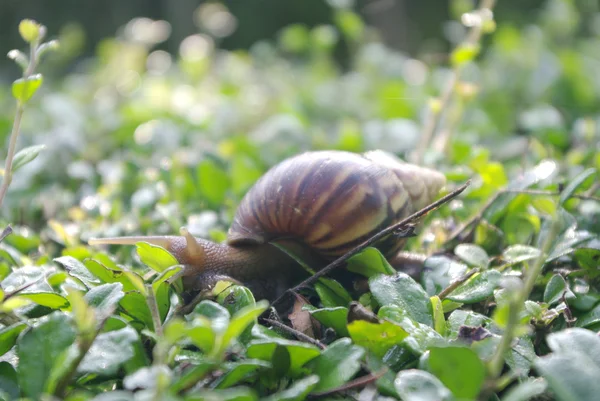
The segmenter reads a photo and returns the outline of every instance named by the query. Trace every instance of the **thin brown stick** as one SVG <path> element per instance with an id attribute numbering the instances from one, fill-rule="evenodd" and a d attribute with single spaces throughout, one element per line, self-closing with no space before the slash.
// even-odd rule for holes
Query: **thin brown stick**
<path id="1" fill-rule="evenodd" d="M 276 299 L 271 305 L 275 305 L 283 300 L 290 292 L 296 292 L 300 289 L 313 283 L 323 276 L 329 273 L 335 269 L 343 265 L 348 259 L 379 240 L 395 232 L 406 230 L 419 219 L 456 197 L 466 189 L 470 184 L 472 180 L 468 180 L 467 182 L 448 194 L 431 204 L 414 213 L 401 221 L 377 233 L 364 242 L 343 255 L 311 276 L 294 287 L 289 289 Z"/>
<path id="2" fill-rule="evenodd" d="M 377 372 L 366 375 L 350 381 L 338 387 L 328 390 L 321 392 L 312 393 L 309 397 L 311 398 L 316 397 L 320 397 L 330 395 L 349 390 L 363 387 L 376 381 L 384 375 L 389 369 L 385 367 Z"/>
<path id="3" fill-rule="evenodd" d="M 267 323 L 285 331 L 294 336 L 298 339 L 312 344 L 317 346 L 321 349 L 325 349 L 327 347 L 323 343 L 299 331 L 280 322 L 276 320 L 265 318 L 264 317 L 263 321 Z"/>
<path id="4" fill-rule="evenodd" d="M 0 235 L 0 242 L 1 242 L 9 235 L 14 231 L 10 225 L 5 228 L 4 229 Z"/>
<path id="5" fill-rule="evenodd" d="M 452 282 L 443 290 L 438 294 L 438 297 L 442 300 L 445 298 L 458 287 L 469 279 L 475 274 L 479 272 L 479 269 L 475 268 L 466 274 L 456 280 Z"/>

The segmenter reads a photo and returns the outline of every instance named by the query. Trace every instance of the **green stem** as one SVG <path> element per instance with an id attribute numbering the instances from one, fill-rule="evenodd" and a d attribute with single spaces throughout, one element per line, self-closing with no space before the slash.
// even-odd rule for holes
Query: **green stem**
<path id="1" fill-rule="evenodd" d="M 555 239 L 561 227 L 559 215 L 556 215 L 553 220 L 547 237 L 543 245 L 539 256 L 532 267 L 526 271 L 524 283 L 522 288 L 509 306 L 509 313 L 505 330 L 498 346 L 489 366 L 490 378 L 496 381 L 502 372 L 504 364 L 504 356 L 509 349 L 514 338 L 514 334 L 518 326 L 520 313 L 525 303 L 528 299 L 535 285 L 536 280 L 542 271 L 545 261 Z"/>
<path id="2" fill-rule="evenodd" d="M 16 153 L 16 146 L 20 130 L 21 121 L 24 111 L 24 105 L 22 101 L 17 101 L 17 106 L 9 143 L 9 147 L 5 164 L 3 181 L 0 187 L 0 208 L 12 179 L 12 165 L 14 157 Z M 34 71 L 37 64 L 37 60 L 36 55 L 39 42 L 37 41 L 30 45 L 30 58 L 28 66 L 23 74 L 23 79 L 27 79 Z"/>
<path id="3" fill-rule="evenodd" d="M 163 335 L 163 330 L 157 303 L 156 299 L 154 295 L 153 289 L 151 284 L 146 284 L 146 290 L 147 294 L 146 296 L 146 300 L 151 313 L 155 333 L 160 339 Z"/>

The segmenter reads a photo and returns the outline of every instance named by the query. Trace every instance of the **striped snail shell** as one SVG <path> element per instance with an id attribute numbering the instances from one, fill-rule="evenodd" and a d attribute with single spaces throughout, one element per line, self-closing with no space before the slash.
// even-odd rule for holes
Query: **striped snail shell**
<path id="1" fill-rule="evenodd" d="M 385 228 L 392 225 L 433 201 L 446 182 L 444 175 L 436 171 L 406 163 L 385 151 L 371 151 L 362 155 L 341 151 L 315 151 L 301 154 L 286 160 L 275 166 L 259 179 L 242 200 L 228 233 L 228 243 L 233 246 L 247 244 L 260 244 L 287 238 L 299 240 L 321 256 L 330 260 L 340 256 Z M 404 243 L 396 238 L 389 238 L 376 245 L 386 257 L 393 256 Z"/>

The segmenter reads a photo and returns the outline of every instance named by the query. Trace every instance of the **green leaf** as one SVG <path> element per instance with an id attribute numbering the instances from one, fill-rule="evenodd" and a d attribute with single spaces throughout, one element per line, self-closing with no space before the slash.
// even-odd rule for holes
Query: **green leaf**
<path id="1" fill-rule="evenodd" d="M 442 302 L 438 296 L 432 296 L 431 299 L 433 313 L 434 321 L 434 328 L 441 336 L 445 335 L 446 329 L 446 323 L 443 309 Z"/>
<path id="2" fill-rule="evenodd" d="M 557 210 L 557 206 L 554 200 L 550 197 L 536 197 L 531 200 L 532 206 L 537 210 L 542 213 L 546 214 L 552 217 L 556 216 Z"/>
<path id="3" fill-rule="evenodd" d="M 439 379 L 428 372 L 422 370 L 412 369 L 400 371 L 397 375 L 394 384 L 396 390 L 403 401 L 443 401 L 452 399 L 452 394 Z"/>
<path id="4" fill-rule="evenodd" d="M 26 332 L 19 339 L 17 343 L 17 355 L 19 359 L 19 367 L 18 372 L 19 382 L 23 395 L 38 400 L 46 385 L 47 380 L 52 369 L 59 357 L 75 340 L 75 330 L 69 317 L 61 312 L 55 312 L 47 317 L 42 323 Z"/>
<path id="5" fill-rule="evenodd" d="M 122 328 L 124 329 L 99 334 L 89 350 L 78 367 L 78 372 L 85 374 L 92 374 L 111 377 L 117 374 L 119 368 L 134 356 L 134 342 L 139 341 L 138 333 L 131 327 Z"/>
<path id="6" fill-rule="evenodd" d="M 436 347 L 430 349 L 429 362 L 429 367 L 432 373 L 439 378 L 442 383 L 451 391 L 454 396 L 460 399 L 475 399 L 479 393 L 485 379 L 485 367 L 482 362 L 474 351 L 468 348 L 460 347 Z"/>
<path id="7" fill-rule="evenodd" d="M 50 292 L 37 292 L 33 293 L 21 293 L 17 296 L 18 298 L 27 299 L 39 305 L 54 309 L 58 309 L 65 308 L 69 305 L 69 301 L 64 297 L 56 293 Z"/>
<path id="8" fill-rule="evenodd" d="M 183 266 L 178 265 L 168 268 L 163 271 L 153 280 L 152 285 L 153 290 L 156 295 L 160 286 L 172 277 L 179 273 L 179 272 L 183 270 Z"/>
<path id="9" fill-rule="evenodd" d="M 85 259 L 84 264 L 88 271 L 105 283 L 113 283 L 118 282 L 122 284 L 124 292 L 137 290 L 135 286 L 127 276 L 124 271 L 110 268 L 99 262 L 93 259 Z"/>
<path id="10" fill-rule="evenodd" d="M 0 331 L 0 356 L 4 355 L 7 352 L 13 347 L 16 341 L 18 336 L 27 326 L 25 323 L 15 323 L 15 324 L 1 328 Z"/>
<path id="11" fill-rule="evenodd" d="M 25 165 L 34 160 L 43 149 L 45 149 L 45 145 L 35 145 L 22 149 L 16 153 L 13 160 L 12 169 L 13 173 Z"/>
<path id="12" fill-rule="evenodd" d="M 451 61 L 454 66 L 461 66 L 473 60 L 479 54 L 480 48 L 479 44 L 463 43 L 453 50 L 451 54 Z"/>
<path id="13" fill-rule="evenodd" d="M 503 257 L 507 262 L 512 263 L 518 263 L 533 260 L 539 257 L 541 251 L 537 248 L 525 245 L 512 245 L 504 250 Z"/>
<path id="14" fill-rule="evenodd" d="M 267 362 L 259 360 L 249 360 L 225 364 L 224 367 L 225 373 L 214 383 L 214 388 L 221 389 L 227 388 L 236 385 L 249 377 L 254 375 L 259 371 L 271 367 L 271 364 Z"/>
<path id="15" fill-rule="evenodd" d="M 352 344 L 351 340 L 347 338 L 342 338 L 329 345 L 329 347 L 319 356 L 308 363 L 307 367 L 310 371 L 319 376 L 320 380 L 314 389 L 315 392 L 325 391 L 340 386 L 352 378 L 360 369 L 360 362 L 365 353 L 364 349 Z"/>
<path id="16" fill-rule="evenodd" d="M 145 242 L 138 242 L 136 245 L 136 251 L 142 263 L 159 273 L 164 271 L 171 267 L 179 265 L 178 260 L 162 247 Z"/>
<path id="17" fill-rule="evenodd" d="M 545 289 L 543 297 L 543 301 L 551 305 L 559 303 L 562 299 L 564 294 L 565 299 L 573 299 L 575 296 L 570 289 L 569 289 L 565 280 L 561 275 L 555 274 L 551 278 L 548 282 Z"/>
<path id="18" fill-rule="evenodd" d="M 589 327 L 596 324 L 600 322 L 600 303 L 591 310 L 584 314 L 579 317 L 575 323 L 579 327 L 584 328 Z"/>
<path id="19" fill-rule="evenodd" d="M 352 299 L 344 287 L 338 281 L 328 278 L 320 278 L 314 287 L 321 300 L 322 304 L 326 307 L 330 307 L 347 306 L 352 300 Z"/>
<path id="20" fill-rule="evenodd" d="M 410 335 L 404 339 L 403 344 L 416 355 L 420 355 L 426 351 L 429 346 L 436 345 L 442 345 L 446 342 L 441 335 L 436 332 L 433 328 L 428 325 L 417 322 L 411 319 L 407 312 L 399 307 L 394 305 L 382 306 L 378 312 L 379 318 L 388 320 L 402 327 Z"/>
<path id="21" fill-rule="evenodd" d="M 465 326 L 476 327 L 480 327 L 486 326 L 492 322 L 492 319 L 486 316 L 472 311 L 460 310 L 454 310 L 448 318 L 448 333 L 450 338 L 457 338 L 460 327 Z"/>
<path id="22" fill-rule="evenodd" d="M 364 276 L 368 278 L 378 274 L 383 274 L 392 275 L 396 273 L 396 271 L 388 262 L 378 249 L 371 247 L 369 247 L 348 259 L 346 268 L 350 271 Z"/>
<path id="23" fill-rule="evenodd" d="M 197 168 L 198 182 L 198 188 L 204 199 L 205 199 L 212 205 L 217 206 L 222 204 L 225 199 L 225 195 L 231 184 L 227 173 L 216 164 L 216 162 L 210 159 L 205 159 L 200 162 Z"/>
<path id="24" fill-rule="evenodd" d="M 41 74 L 34 74 L 24 79 L 22 78 L 15 80 L 12 85 L 12 91 L 13 97 L 22 103 L 26 103 L 36 92 L 42 84 L 43 78 Z"/>
<path id="25" fill-rule="evenodd" d="M 569 182 L 562 191 L 560 195 L 559 201 L 559 205 L 563 206 L 564 204 L 583 183 L 591 176 L 596 174 L 596 168 L 590 168 L 585 170 L 569 181 Z"/>
<path id="26" fill-rule="evenodd" d="M 146 327 L 154 329 L 153 323 L 150 311 L 147 304 L 146 299 L 143 295 L 137 292 L 126 292 L 124 296 L 119 303 L 119 304 L 129 316 L 143 323 Z"/>
<path id="27" fill-rule="evenodd" d="M 174 381 L 170 388 L 170 390 L 176 393 L 180 392 L 184 389 L 189 388 L 190 384 L 197 383 L 203 378 L 210 372 L 214 370 L 217 366 L 216 362 L 209 360 L 201 360 L 197 365 L 192 368 L 187 370 L 183 375 Z"/>
<path id="28" fill-rule="evenodd" d="M 411 277 L 404 273 L 398 272 L 394 276 L 380 275 L 369 278 L 369 285 L 372 293 L 379 304 L 383 306 L 390 305 L 396 305 L 407 312 L 412 319 L 420 323 L 433 327 L 433 321 L 430 301 L 428 296 L 420 285 L 414 281 Z"/>
<path id="29" fill-rule="evenodd" d="M 446 297 L 449 300 L 462 303 L 470 304 L 479 302 L 491 296 L 492 296 L 494 290 L 499 284 L 502 274 L 495 270 L 488 270 L 477 274 L 466 282 L 459 286 Z"/>
<path id="30" fill-rule="evenodd" d="M 238 338 L 247 327 L 255 322 L 258 317 L 268 308 L 268 301 L 262 300 L 253 305 L 249 305 L 240 310 L 237 314 L 233 316 L 229 324 L 222 337 L 219 353 L 223 353 L 233 340 Z"/>
<path id="31" fill-rule="evenodd" d="M 258 397 L 253 389 L 245 387 L 239 386 L 234 388 L 218 390 L 199 390 L 192 395 L 186 396 L 185 401 L 205 401 L 209 400 L 228 401 L 257 401 Z"/>
<path id="32" fill-rule="evenodd" d="M 560 400 L 594 400 L 600 392 L 600 382 L 598 378 L 600 374 L 600 338 L 594 333 L 585 329 L 573 328 L 547 335 L 547 342 L 553 353 L 536 360 L 534 364 L 537 370 L 548 382 L 550 388 Z"/>
<path id="33" fill-rule="evenodd" d="M 40 39 L 40 36 L 42 28 L 40 24 L 34 20 L 30 19 L 23 19 L 19 24 L 18 28 L 22 39 L 28 43 L 32 43 Z"/>
<path id="34" fill-rule="evenodd" d="M 97 284 L 101 283 L 101 280 L 90 272 L 83 263 L 71 256 L 62 256 L 53 260 L 62 265 L 67 271 L 69 275 L 78 279 L 89 288 Z"/>
<path id="35" fill-rule="evenodd" d="M 353 341 L 356 345 L 361 346 L 372 352 L 377 356 L 381 358 L 393 346 L 399 343 L 407 337 L 408 333 L 398 325 L 388 321 L 384 321 L 380 323 L 374 323 L 363 320 L 355 320 L 348 324 L 347 328 Z"/>
<path id="36" fill-rule="evenodd" d="M 273 338 L 266 340 L 257 340 L 253 341 L 248 345 L 247 352 L 247 357 L 267 361 L 271 361 L 274 352 L 278 345 L 286 348 L 290 357 L 290 373 L 295 374 L 299 373 L 301 368 L 304 364 L 320 355 L 320 351 L 314 346 L 305 343 L 277 338 Z"/>
<path id="37" fill-rule="evenodd" d="M 556 162 L 548 160 L 544 160 L 532 169 L 516 179 L 512 181 L 505 187 L 510 190 L 521 190 L 526 189 L 540 181 L 548 178 L 557 172 L 558 166 Z M 506 192 L 499 195 L 495 200 L 490 207 L 485 210 L 483 214 L 483 218 L 492 224 L 496 224 L 501 217 L 506 213 L 506 210 L 511 201 L 518 195 L 512 192 Z"/>
<path id="38" fill-rule="evenodd" d="M 467 272 L 468 268 L 465 264 L 459 263 L 448 257 L 444 256 L 431 256 L 425 260 L 424 265 L 423 278 L 422 282 L 427 292 L 430 296 L 437 294 L 450 285 L 455 280 L 461 277 Z"/>
<path id="39" fill-rule="evenodd" d="M 319 381 L 319 377 L 316 375 L 310 375 L 293 383 L 288 389 L 278 392 L 269 396 L 264 399 L 264 401 L 301 401 L 305 400 L 308 395 L 315 387 Z"/>
<path id="40" fill-rule="evenodd" d="M 230 315 L 227 309 L 216 303 L 212 301 L 208 300 L 204 300 L 198 304 L 193 311 L 193 315 L 198 315 L 206 317 L 210 320 L 212 329 L 217 333 L 223 333 L 227 328 L 229 324 L 230 319 Z"/>
<path id="41" fill-rule="evenodd" d="M 456 247 L 454 251 L 455 255 L 471 266 L 483 268 L 484 269 L 488 267 L 489 263 L 489 257 L 484 249 L 474 244 L 461 244 Z"/>
<path id="42" fill-rule="evenodd" d="M 215 286 L 214 293 L 218 293 L 217 300 L 216 298 L 217 303 L 225 307 L 232 316 L 234 315 L 244 307 L 256 304 L 255 298 L 250 290 L 246 287 L 238 285 L 233 285 L 228 282 L 218 282 Z M 218 287 L 223 284 L 226 288 L 221 289 Z"/>
<path id="43" fill-rule="evenodd" d="M 8 396 L 7 400 L 18 399 L 20 391 L 18 382 L 17 373 L 14 368 L 9 362 L 5 361 L 0 361 L 0 398 L 4 395 Z"/>
<path id="44" fill-rule="evenodd" d="M 345 337 L 349 336 L 346 324 L 347 324 L 348 308 L 344 307 L 336 307 L 332 308 L 326 308 L 311 310 L 308 312 L 317 319 L 321 323 L 325 326 L 333 328 L 336 332 L 339 337 Z"/>
<path id="45" fill-rule="evenodd" d="M 216 334 L 213 329 L 211 322 L 208 318 L 200 316 L 194 319 L 192 326 L 186 331 L 187 335 L 194 345 L 195 345 L 199 348 L 204 352 L 208 354 L 213 352 L 213 348 L 215 344 L 216 338 Z"/>
<path id="46" fill-rule="evenodd" d="M 506 392 L 506 394 L 502 397 L 501 401 L 528 401 L 538 396 L 542 395 L 545 391 L 547 387 L 547 383 L 544 379 L 540 378 L 530 379 L 519 383 Z"/>

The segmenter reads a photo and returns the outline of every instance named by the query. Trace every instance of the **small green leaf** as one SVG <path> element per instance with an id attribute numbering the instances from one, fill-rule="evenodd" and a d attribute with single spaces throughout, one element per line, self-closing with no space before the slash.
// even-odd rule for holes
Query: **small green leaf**
<path id="1" fill-rule="evenodd" d="M 579 187 L 591 176 L 596 174 L 596 168 L 590 168 L 585 170 L 572 179 L 568 183 L 561 193 L 559 200 L 559 205 L 563 205 L 573 194 L 577 189 Z"/>
<path id="2" fill-rule="evenodd" d="M 516 263 L 523 262 L 531 260 L 538 258 L 540 254 L 540 250 L 534 247 L 523 245 L 512 245 L 504 250 L 503 257 L 507 262 L 512 263 Z"/>
<path id="3" fill-rule="evenodd" d="M 360 362 L 365 353 L 364 349 L 353 344 L 349 338 L 342 338 L 333 343 L 318 357 L 308 363 L 307 368 L 315 374 L 319 376 L 320 380 L 314 389 L 315 392 L 323 391 L 337 387 L 349 380 L 360 370 Z"/>
<path id="4" fill-rule="evenodd" d="M 205 354 L 210 354 L 213 350 L 216 340 L 216 335 L 209 319 L 203 316 L 199 316 L 194 319 L 191 327 L 187 329 L 186 333 L 192 343 L 202 350 Z"/>
<path id="5" fill-rule="evenodd" d="M 347 328 L 353 341 L 356 345 L 361 346 L 372 352 L 377 356 L 381 358 L 393 346 L 399 343 L 407 337 L 408 333 L 398 325 L 387 321 L 379 323 L 374 323 L 363 320 L 355 320 L 348 324 Z"/>
<path id="6" fill-rule="evenodd" d="M 547 382 L 542 378 L 537 378 L 535 379 L 529 379 L 525 381 L 519 383 L 506 392 L 501 401 L 528 401 L 538 396 L 542 395 L 545 391 L 547 387 Z"/>
<path id="7" fill-rule="evenodd" d="M 125 363 L 134 356 L 134 342 L 139 341 L 138 333 L 131 327 L 122 328 L 124 329 L 99 334 L 95 340 L 92 346 L 86 354 L 78 368 L 78 372 L 85 374 L 92 374 L 109 377 L 114 376 Z"/>
<path id="8" fill-rule="evenodd" d="M 17 346 L 17 354 L 19 358 L 19 367 L 18 371 L 19 383 L 23 395 L 38 400 L 44 389 L 51 370 L 60 355 L 74 343 L 76 335 L 71 319 L 65 314 L 61 312 L 55 312 L 37 326 L 29 330 L 18 339 Z"/>
<path id="9" fill-rule="evenodd" d="M 271 361 L 274 353 L 277 346 L 282 346 L 286 348 L 290 357 L 290 372 L 292 375 L 297 374 L 301 371 L 301 367 L 309 361 L 319 356 L 320 352 L 316 347 L 305 343 L 278 338 L 271 338 L 267 340 L 254 340 L 248 345 L 247 352 L 247 357 L 267 361 Z"/>
<path id="10" fill-rule="evenodd" d="M 334 329 L 339 337 L 345 337 L 349 336 L 346 324 L 347 324 L 348 308 L 344 307 L 336 307 L 332 308 L 324 308 L 320 309 L 310 310 L 309 313 L 313 316 L 326 327 L 330 327 Z"/>
<path id="11" fill-rule="evenodd" d="M 4 396 L 8 396 L 7 400 L 15 400 L 19 398 L 19 393 L 20 393 L 17 375 L 17 373 L 13 366 L 7 361 L 0 361 L 0 397 Z"/>
<path id="12" fill-rule="evenodd" d="M 90 273 L 105 283 L 113 283 L 118 282 L 122 284 L 124 292 L 137 290 L 131 281 L 125 274 L 123 270 L 116 270 L 112 268 L 108 267 L 96 260 L 92 259 L 87 259 L 84 261 L 84 265 Z"/>
<path id="13" fill-rule="evenodd" d="M 37 292 L 33 293 L 21 293 L 17 296 L 18 298 L 27 299 L 39 305 L 54 309 L 60 309 L 65 308 L 69 305 L 69 301 L 63 296 L 56 293 L 48 292 Z"/>
<path id="14" fill-rule="evenodd" d="M 225 364 L 223 367 L 226 373 L 217 380 L 214 385 L 214 388 L 221 389 L 228 388 L 246 379 L 250 376 L 261 370 L 271 367 L 271 364 L 265 361 L 248 359 L 239 362 L 229 363 Z"/>
<path id="15" fill-rule="evenodd" d="M 431 371 L 452 393 L 457 399 L 475 399 L 479 393 L 485 379 L 485 367 L 482 362 L 474 351 L 468 348 L 460 347 L 430 348 L 429 365 Z"/>
<path id="16" fill-rule="evenodd" d="M 177 259 L 164 249 L 162 247 L 145 242 L 138 242 L 136 245 L 136 250 L 142 262 L 143 263 L 155 271 L 160 273 L 169 268 L 180 264 Z"/>
<path id="17" fill-rule="evenodd" d="M 584 328 L 589 327 L 596 324 L 600 322 L 600 303 L 592 309 L 579 317 L 576 322 L 576 326 Z"/>
<path id="18" fill-rule="evenodd" d="M 428 347 L 445 343 L 444 338 L 434 330 L 431 326 L 414 321 L 406 311 L 395 305 L 382 306 L 378 312 L 378 318 L 388 320 L 402 327 L 410 335 L 402 342 L 413 354 L 420 355 L 426 351 Z"/>
<path id="19" fill-rule="evenodd" d="M 585 329 L 573 328 L 547 335 L 547 342 L 553 353 L 538 359 L 534 362 L 536 369 L 548 382 L 549 387 L 556 395 L 559 400 L 594 400 L 600 392 L 600 382 L 598 378 L 600 374 L 600 338 L 594 333 Z"/>
<path id="20" fill-rule="evenodd" d="M 441 336 L 445 335 L 446 327 L 446 323 L 443 309 L 442 302 L 438 296 L 434 296 L 429 299 L 431 299 L 434 321 L 434 328 Z"/>
<path id="21" fill-rule="evenodd" d="M 555 274 L 551 278 L 548 282 L 545 289 L 543 297 L 544 302 L 548 303 L 549 305 L 553 305 L 559 303 L 562 299 L 564 294 L 566 299 L 573 299 L 575 296 L 570 289 L 569 289 L 565 280 L 561 275 Z"/>
<path id="22" fill-rule="evenodd" d="M 293 383 L 288 389 L 279 392 L 265 398 L 264 401 L 301 401 L 305 400 L 308 395 L 315 387 L 319 381 L 319 377 L 316 375 L 310 375 Z"/>
<path id="23" fill-rule="evenodd" d="M 532 207 L 533 206 L 540 212 L 548 215 L 552 217 L 556 216 L 557 210 L 557 206 L 555 202 L 552 198 L 548 197 L 536 197 L 531 200 Z"/>
<path id="24" fill-rule="evenodd" d="M 463 43 L 453 50 L 451 54 L 451 61 L 454 66 L 461 66 L 473 60 L 478 55 L 480 50 L 480 46 L 476 44 L 467 43 Z"/>
<path id="25" fill-rule="evenodd" d="M 444 289 L 449 286 L 451 282 L 461 277 L 467 272 L 468 268 L 465 264 L 457 262 L 450 258 L 445 256 L 431 256 L 425 260 L 423 274 L 423 284 L 427 292 L 431 296 L 437 294 Z"/>
<path id="26" fill-rule="evenodd" d="M 488 270 L 477 274 L 466 282 L 462 284 L 449 294 L 446 298 L 451 301 L 470 304 L 479 302 L 491 296 L 494 290 L 499 284 L 502 274 L 496 270 Z"/>
<path id="27" fill-rule="evenodd" d="M 412 369 L 400 371 L 397 375 L 394 384 L 396 390 L 403 401 L 449 401 L 453 399 L 452 394 L 439 379 L 428 372 L 422 370 Z"/>
<path id="28" fill-rule="evenodd" d="M 13 161 L 12 168 L 12 172 L 15 172 L 23 166 L 34 160 L 43 149 L 45 149 L 45 145 L 35 145 L 22 149 L 15 154 Z"/>
<path id="29" fill-rule="evenodd" d="M 16 341 L 18 336 L 28 326 L 24 323 L 15 323 L 15 324 L 1 328 L 0 331 L 0 356 L 4 355 L 7 352 L 13 347 Z"/>
<path id="30" fill-rule="evenodd" d="M 454 251 L 455 255 L 471 266 L 483 268 L 484 269 L 488 267 L 489 263 L 489 257 L 484 249 L 474 244 L 461 244 L 456 247 Z"/>
<path id="31" fill-rule="evenodd" d="M 179 265 L 168 268 L 163 271 L 153 280 L 152 285 L 153 290 L 156 295 L 158 291 L 159 286 L 183 270 L 183 266 Z"/>
<path id="32" fill-rule="evenodd" d="M 32 43 L 40 38 L 40 34 L 43 29 L 39 23 L 34 20 L 30 19 L 23 19 L 19 24 L 19 32 L 24 41 L 28 43 Z"/>
<path id="33" fill-rule="evenodd" d="M 22 103 L 26 103 L 36 92 L 42 84 L 43 78 L 41 74 L 36 74 L 28 77 L 24 79 L 22 78 L 15 80 L 12 85 L 12 93 L 15 99 Z"/>
<path id="34" fill-rule="evenodd" d="M 390 265 L 386 259 L 377 248 L 369 247 L 359 253 L 351 257 L 347 262 L 347 269 L 355 273 L 360 274 L 368 278 L 378 274 L 383 274 L 392 275 L 396 273 L 396 270 Z"/>
<path id="35" fill-rule="evenodd" d="M 111 284 L 105 284 L 93 288 L 84 295 L 84 298 L 88 305 L 95 308 L 100 318 L 103 316 L 108 316 L 112 314 L 120 301 L 124 297 L 123 286 L 121 283 L 113 283 Z"/>
<path id="36" fill-rule="evenodd" d="M 248 305 L 236 313 L 232 318 L 229 325 L 223 335 L 220 346 L 220 350 L 217 351 L 217 355 L 222 354 L 234 339 L 238 338 L 247 327 L 255 322 L 258 317 L 268 308 L 268 301 L 264 300 L 258 302 L 254 305 Z"/>
<path id="37" fill-rule="evenodd" d="M 346 289 L 337 281 L 329 278 L 320 278 L 314 287 L 321 300 L 322 304 L 326 307 L 336 307 L 340 306 L 344 307 L 348 305 L 352 300 Z"/>
<path id="38" fill-rule="evenodd" d="M 251 291 L 246 287 L 238 285 L 233 285 L 228 282 L 224 282 L 220 281 L 215 285 L 213 293 L 217 293 L 218 294 L 216 302 L 226 308 L 232 316 L 246 306 L 255 305 L 256 303 L 255 299 Z M 223 289 L 219 287 L 223 285 Z"/>
<path id="39" fill-rule="evenodd" d="M 427 325 L 433 328 L 433 322 L 430 299 L 421 286 L 405 273 L 399 272 L 393 276 L 383 275 L 372 276 L 369 280 L 369 284 L 372 294 L 381 306 L 391 305 L 395 305 L 406 311 L 411 318 L 416 321 Z"/>

